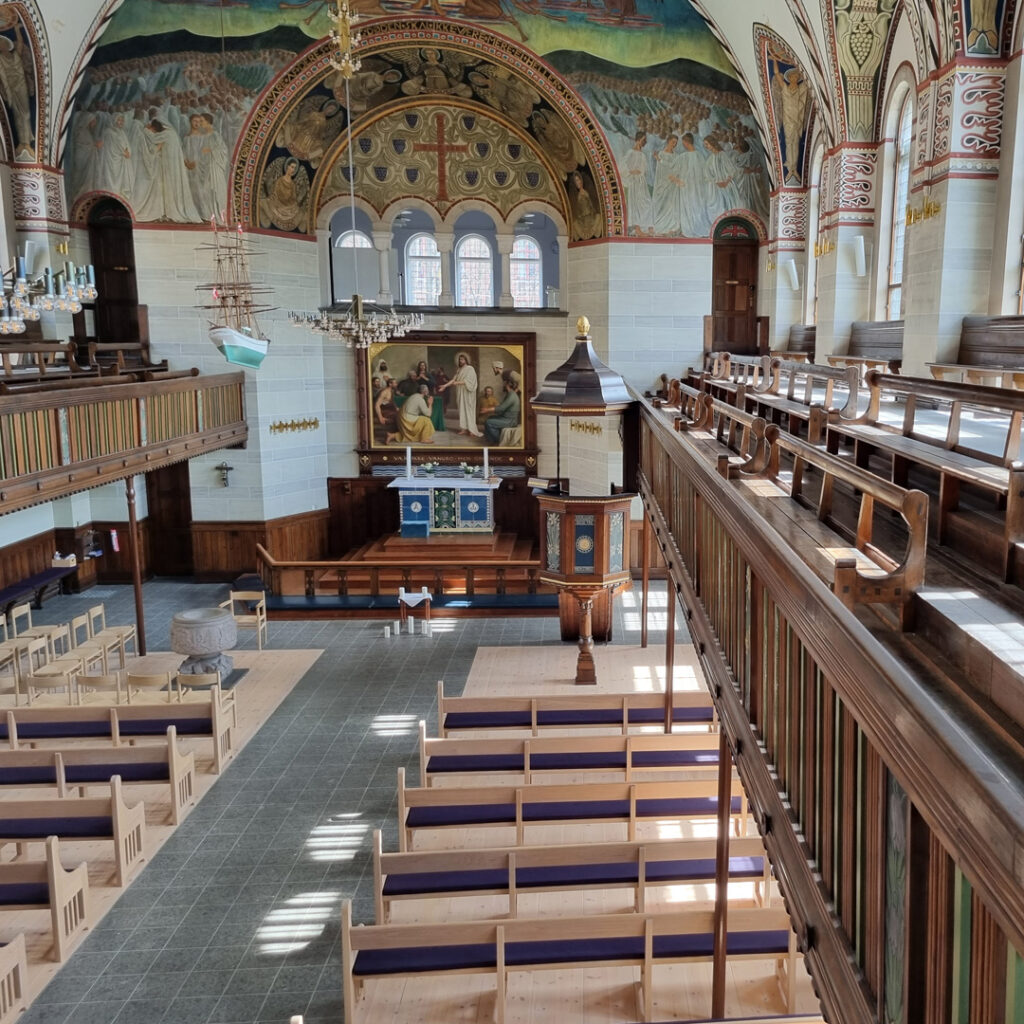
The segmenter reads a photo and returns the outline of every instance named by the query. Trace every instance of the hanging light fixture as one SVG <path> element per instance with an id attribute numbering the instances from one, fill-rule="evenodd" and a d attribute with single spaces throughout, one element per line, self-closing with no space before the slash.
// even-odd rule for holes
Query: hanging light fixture
<path id="1" fill-rule="evenodd" d="M 44 269 L 43 274 L 34 280 L 29 281 L 26 256 L 17 256 L 14 267 L 0 275 L 0 336 L 21 334 L 25 331 L 27 322 L 39 322 L 42 312 L 54 311 L 76 313 L 81 311 L 83 301 L 94 301 L 98 296 L 93 265 L 76 268 L 70 260 L 65 262 L 64 269 L 55 273 L 49 266 Z"/>
<path id="2" fill-rule="evenodd" d="M 359 294 L 357 250 L 353 245 L 351 249 L 355 290 L 347 307 L 340 310 L 322 309 L 315 313 L 293 312 L 289 316 L 293 323 L 306 326 L 314 332 L 344 343 L 349 347 L 365 349 L 372 344 L 402 337 L 409 331 L 423 326 L 423 314 L 399 314 L 391 307 L 386 309 L 366 299 Z M 354 185 L 352 117 L 349 88 L 349 81 L 362 64 L 352 51 L 362 40 L 358 33 L 353 35 L 352 28 L 359 18 L 352 12 L 347 0 L 328 5 L 328 14 L 333 26 L 330 33 L 333 50 L 328 62 L 344 79 L 347 121 L 346 136 L 348 167 L 350 228 L 356 233 L 356 215 Z"/>

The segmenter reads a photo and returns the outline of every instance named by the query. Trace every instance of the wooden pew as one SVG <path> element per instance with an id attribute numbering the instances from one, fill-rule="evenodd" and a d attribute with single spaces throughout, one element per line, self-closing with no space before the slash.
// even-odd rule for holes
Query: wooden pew
<path id="1" fill-rule="evenodd" d="M 3 800 L 0 804 L 0 843 L 15 843 L 20 851 L 23 844 L 32 841 L 45 841 L 51 835 L 70 841 L 84 841 L 113 840 L 115 854 L 116 884 L 122 887 L 144 858 L 145 807 L 141 801 L 131 807 L 124 804 L 120 777 L 115 776 L 110 780 L 111 792 L 107 797 L 70 798 L 64 797 L 24 800 Z"/>
<path id="2" fill-rule="evenodd" d="M 459 775 L 502 774 L 523 775 L 526 783 L 531 783 L 533 774 L 598 771 L 623 773 L 626 782 L 631 781 L 635 773 L 657 771 L 718 771 L 718 735 L 709 733 L 617 735 L 477 739 L 463 738 L 427 738 L 425 721 L 419 722 L 420 782 L 429 787 L 438 776 L 448 779 Z"/>
<path id="3" fill-rule="evenodd" d="M 1009 582 L 1017 578 L 1014 547 L 1024 540 L 1024 465 L 1019 461 L 1021 428 L 1024 417 L 1024 394 L 1007 389 L 965 385 L 869 371 L 866 379 L 870 392 L 868 409 L 858 417 L 829 416 L 828 450 L 837 453 L 844 438 L 853 442 L 855 464 L 868 469 L 872 455 L 881 453 L 889 459 L 891 479 L 904 486 L 911 466 L 927 470 L 938 476 L 938 500 L 935 504 L 935 535 L 939 544 L 964 544 L 983 555 L 983 563 Z M 962 484 L 992 496 L 1001 520 L 993 531 L 987 517 L 968 513 L 960 505 Z M 964 417 L 974 411 L 984 416 L 983 429 L 1000 438 L 998 452 L 984 450 L 960 429 Z M 948 412 L 948 423 L 942 437 L 918 424 L 918 409 L 938 407 Z M 894 425 L 879 420 L 883 401 L 889 403 L 902 400 L 901 423 Z"/>
<path id="4" fill-rule="evenodd" d="M 50 835 L 46 840 L 46 861 L 0 863 L 0 911 L 49 910 L 54 946 L 54 959 L 63 963 L 73 946 L 88 929 L 88 865 L 84 861 L 75 869 L 65 870 L 60 859 L 58 838 Z"/>
<path id="5" fill-rule="evenodd" d="M 771 351 L 770 355 L 786 361 L 805 362 L 813 362 L 816 348 L 816 324 L 791 324 L 789 330 L 788 338 L 785 348 Z"/>
<path id="6" fill-rule="evenodd" d="M 923 492 L 898 486 L 760 420 L 763 430 L 756 430 L 759 419 L 724 402 L 708 400 L 700 427 L 717 445 L 702 444 L 693 429 L 686 434 L 707 458 L 714 460 L 720 473 L 728 479 L 770 480 L 778 491 L 752 485 L 747 498 L 850 609 L 859 603 L 893 606 L 902 629 L 913 627 L 913 594 L 924 582 L 927 546 L 928 496 Z M 884 507 L 902 519 L 905 536 L 902 546 L 887 551 L 874 541 L 875 509 Z M 845 485 L 856 514 L 841 522 L 835 512 L 836 484 Z M 792 500 L 780 504 L 779 493 Z"/>
<path id="7" fill-rule="evenodd" d="M 227 759 L 233 756 L 235 747 L 234 734 L 237 724 L 234 695 L 222 693 L 218 685 L 208 690 L 191 694 L 189 700 L 178 703 L 115 705 L 85 705 L 74 707 L 32 707 L 9 709 L 0 725 L 0 740 L 7 740 L 10 748 L 17 750 L 22 743 L 61 742 L 76 740 L 111 739 L 116 747 L 125 741 L 130 743 L 143 738 L 163 738 L 171 725 L 179 736 L 208 736 L 212 738 L 214 771 L 219 773 Z"/>
<path id="8" fill-rule="evenodd" d="M 376 924 L 388 923 L 393 901 L 488 895 L 507 896 L 509 916 L 518 917 L 518 894 L 576 890 L 588 888 L 632 888 L 635 911 L 645 912 L 647 888 L 683 884 L 714 884 L 717 839 L 690 839 L 511 847 L 383 853 L 380 829 L 374 830 L 374 871 Z M 752 881 L 759 905 L 771 904 L 771 868 L 758 835 L 730 839 L 730 881 Z"/>
<path id="9" fill-rule="evenodd" d="M 627 839 L 635 840 L 638 821 L 648 820 L 715 817 L 718 809 L 718 777 L 698 781 L 597 783 L 470 786 L 462 787 L 405 787 L 405 767 L 398 767 L 398 815 L 400 850 L 412 849 L 414 833 L 419 829 L 514 826 L 516 845 L 524 845 L 527 825 L 573 822 L 621 822 L 627 826 Z M 747 834 L 747 799 L 739 779 L 732 780 L 730 815 L 738 835 Z"/>
<path id="10" fill-rule="evenodd" d="M 27 341 L 8 340 L 0 342 L 0 364 L 5 378 L 12 379 L 23 377 L 41 378 L 55 376 L 66 376 L 85 373 L 75 360 L 75 346 L 71 342 Z"/>
<path id="11" fill-rule="evenodd" d="M 700 384 L 700 388 L 715 397 L 741 404 L 740 397 L 750 390 L 769 390 L 773 376 L 777 369 L 770 356 L 732 356 L 726 353 L 723 358 L 716 366 L 716 371 L 702 376 Z"/>
<path id="12" fill-rule="evenodd" d="M 501 730 L 506 729 L 528 730 L 534 737 L 544 728 L 572 729 L 593 728 L 628 733 L 631 728 L 663 725 L 665 720 L 665 695 L 661 693 L 642 693 L 523 696 L 445 697 L 442 681 L 438 681 L 438 729 L 442 738 L 452 732 Z M 673 722 L 677 725 L 712 725 L 716 722 L 712 698 L 706 690 L 678 691 L 673 694 Z"/>
<path id="13" fill-rule="evenodd" d="M 901 372 L 904 320 L 893 321 L 854 321 L 851 325 L 851 334 L 846 354 L 830 354 L 827 361 L 834 366 L 855 365 L 862 373 L 875 368 L 895 374 Z"/>
<path id="14" fill-rule="evenodd" d="M 815 364 L 774 360 L 767 388 L 748 390 L 734 404 L 779 425 L 785 425 L 792 435 L 804 432 L 812 444 L 823 443 L 826 418 L 829 412 L 841 411 L 849 415 L 856 414 L 860 374 L 856 367 L 839 368 Z"/>
<path id="15" fill-rule="evenodd" d="M 1008 388 L 1024 389 L 1024 316 L 964 316 L 962 323 L 957 360 L 951 363 L 931 362 L 926 364 L 934 379 Z"/>
<path id="16" fill-rule="evenodd" d="M 363 983 L 372 978 L 405 978 L 424 975 L 495 974 L 497 983 L 496 1024 L 504 1023 L 508 975 L 513 971 L 600 966 L 634 966 L 640 968 L 641 1017 L 649 1022 L 653 1008 L 653 967 L 658 964 L 709 962 L 714 959 L 714 911 L 678 910 L 653 914 L 619 914 L 578 917 L 465 922 L 414 924 L 352 926 L 351 901 L 345 900 L 342 907 L 343 991 L 346 1024 L 356 1024 Z M 774 962 L 774 974 L 788 1013 L 795 1008 L 796 937 L 783 907 L 729 908 L 726 950 L 728 960 L 768 960 Z"/>
<path id="17" fill-rule="evenodd" d="M 12 1024 L 26 1007 L 27 965 L 25 940 L 22 933 L 9 943 L 0 945 L 0 1024 Z"/>
<path id="18" fill-rule="evenodd" d="M 60 750 L 26 749 L 0 751 L 0 786 L 19 787 L 38 785 L 56 786 L 58 796 L 67 796 L 76 787 L 82 796 L 87 785 L 108 784 L 113 775 L 119 776 L 125 786 L 134 783 L 150 785 L 166 782 L 170 788 L 172 823 L 178 826 L 195 800 L 195 773 L 193 752 L 179 752 L 174 725 L 167 728 L 165 743 L 152 743 L 136 746 L 81 747 L 69 745 Z"/>

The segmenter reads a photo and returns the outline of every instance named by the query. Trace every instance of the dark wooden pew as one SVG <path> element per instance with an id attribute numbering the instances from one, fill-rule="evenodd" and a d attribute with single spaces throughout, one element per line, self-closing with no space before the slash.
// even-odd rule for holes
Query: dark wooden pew
<path id="1" fill-rule="evenodd" d="M 770 355 L 787 361 L 805 362 L 813 362 L 816 348 L 816 324 L 791 324 L 787 341 L 784 348 L 772 351 Z"/>
<path id="2" fill-rule="evenodd" d="M 958 354 L 955 363 L 931 362 L 926 364 L 935 379 L 1008 388 L 1024 389 L 1024 316 L 964 316 L 962 323 Z"/>
<path id="3" fill-rule="evenodd" d="M 36 609 L 40 609 L 47 598 L 60 592 L 61 584 L 64 578 L 76 572 L 76 566 L 56 566 L 34 574 L 0 589 L 0 616 L 9 617 L 12 607 L 29 600 Z"/>
<path id="4" fill-rule="evenodd" d="M 828 450 L 837 453 L 844 440 L 852 442 L 856 465 L 870 469 L 873 456 L 883 456 L 890 479 L 905 486 L 911 468 L 923 469 L 938 477 L 938 501 L 932 504 L 935 511 L 934 534 L 939 544 L 960 546 L 980 556 L 978 560 L 1008 582 L 1020 578 L 1014 550 L 1024 539 L 1024 464 L 1018 461 L 1024 417 L 1024 394 L 1011 390 L 884 374 L 872 369 L 865 378 L 870 391 L 868 409 L 859 417 L 829 416 Z M 971 488 L 994 501 L 990 512 L 973 512 L 962 506 L 962 488 Z M 943 432 L 919 423 L 919 410 L 939 410 L 949 417 Z M 899 400 L 898 422 L 886 422 L 879 416 L 884 407 L 892 408 Z M 979 414 L 978 428 L 972 431 L 961 430 L 966 416 Z M 979 444 L 987 433 L 995 441 L 990 451 Z"/>
<path id="5" fill-rule="evenodd" d="M 846 353 L 828 355 L 828 362 L 832 365 L 839 366 L 856 365 L 863 373 L 872 368 L 878 368 L 891 373 L 899 373 L 902 363 L 904 320 L 892 321 L 854 321 L 851 325 L 851 335 Z"/>

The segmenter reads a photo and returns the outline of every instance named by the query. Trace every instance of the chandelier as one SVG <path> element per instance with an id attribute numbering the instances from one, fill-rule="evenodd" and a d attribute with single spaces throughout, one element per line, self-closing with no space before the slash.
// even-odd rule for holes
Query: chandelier
<path id="1" fill-rule="evenodd" d="M 26 256 L 17 256 L 14 267 L 3 273 L 0 289 L 0 335 L 14 335 L 24 333 L 27 322 L 38 322 L 43 312 L 55 311 L 77 313 L 81 311 L 83 301 L 93 301 L 98 297 L 93 266 L 77 267 L 71 261 L 65 262 L 64 269 L 56 272 L 47 266 L 42 275 L 31 282 L 28 277 Z"/>
<path id="2" fill-rule="evenodd" d="M 293 323 L 307 327 L 314 332 L 344 343 L 351 348 L 366 349 L 372 344 L 402 337 L 409 331 L 421 327 L 424 321 L 423 314 L 399 314 L 391 307 L 387 309 L 362 297 L 359 293 L 357 248 L 351 247 L 355 290 L 346 309 L 322 309 L 316 313 L 292 312 L 289 317 Z M 348 0 L 339 0 L 327 8 L 333 26 L 330 33 L 332 49 L 329 62 L 344 80 L 347 118 L 346 137 L 348 160 L 349 208 L 351 232 L 356 233 L 356 214 L 354 188 L 352 113 L 349 91 L 349 81 L 362 64 L 352 51 L 361 41 L 360 35 L 351 31 L 359 17 L 351 10 Z"/>

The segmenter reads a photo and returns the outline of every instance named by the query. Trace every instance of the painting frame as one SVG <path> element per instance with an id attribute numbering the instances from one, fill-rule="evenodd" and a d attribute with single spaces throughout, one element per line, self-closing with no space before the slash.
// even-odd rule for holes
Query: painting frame
<path id="1" fill-rule="evenodd" d="M 410 448 L 413 464 L 482 464 L 484 447 L 488 448 L 490 466 L 520 466 L 531 472 L 537 465 L 536 424 L 529 401 L 535 390 L 536 335 L 531 332 L 506 332 L 415 331 L 400 339 L 378 343 L 358 352 L 357 383 L 360 435 L 359 459 L 361 472 L 372 473 L 375 466 L 389 466 L 406 460 L 406 447 Z M 406 396 L 399 394 L 398 381 L 406 382 L 403 390 L 411 391 L 421 362 L 425 361 L 432 431 L 423 424 L 423 436 L 409 429 L 410 419 L 404 430 L 397 421 Z M 479 406 L 487 388 L 491 388 L 490 400 L 498 404 L 514 384 L 519 396 L 519 426 L 510 430 L 486 427 L 486 409 Z M 467 425 L 470 406 L 458 402 L 460 384 L 450 382 L 457 376 L 460 359 L 471 367 L 477 383 L 476 420 Z M 389 378 L 395 382 L 390 387 L 384 383 Z M 459 432 L 469 424 L 471 432 Z M 386 387 L 392 394 L 382 396 Z"/>

